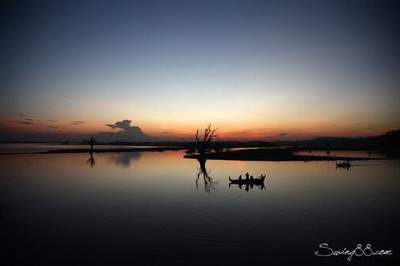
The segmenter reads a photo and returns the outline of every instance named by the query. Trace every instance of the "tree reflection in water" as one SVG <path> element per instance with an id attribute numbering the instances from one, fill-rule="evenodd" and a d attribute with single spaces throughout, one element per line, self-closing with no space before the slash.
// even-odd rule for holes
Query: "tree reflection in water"
<path id="1" fill-rule="evenodd" d="M 212 177 L 210 177 L 206 168 L 206 159 L 202 158 L 199 158 L 197 159 L 200 165 L 199 169 L 198 167 L 198 172 L 197 177 L 195 181 L 196 185 L 196 189 L 198 189 L 199 183 L 198 185 L 200 177 L 204 178 L 203 179 L 204 185 L 204 189 L 207 193 L 211 193 L 211 191 L 216 189 L 217 182 L 212 179 Z"/>

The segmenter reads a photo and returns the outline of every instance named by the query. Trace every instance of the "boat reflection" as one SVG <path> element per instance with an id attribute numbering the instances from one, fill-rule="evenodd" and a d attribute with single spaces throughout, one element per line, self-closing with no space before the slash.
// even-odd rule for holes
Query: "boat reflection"
<path id="1" fill-rule="evenodd" d="M 336 163 L 336 169 L 346 169 L 348 171 L 351 169 L 352 165 L 350 161 L 348 159 L 347 161 L 337 162 Z"/>

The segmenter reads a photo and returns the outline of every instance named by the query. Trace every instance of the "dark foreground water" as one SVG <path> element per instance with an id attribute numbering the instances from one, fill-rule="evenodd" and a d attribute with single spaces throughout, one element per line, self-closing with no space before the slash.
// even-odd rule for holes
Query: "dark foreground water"
<path id="1" fill-rule="evenodd" d="M 392 160 L 355 162 L 350 171 L 335 169 L 335 162 L 266 162 L 206 161 L 208 180 L 201 172 L 198 179 L 199 165 L 196 160 L 184 159 L 182 152 L 154 152 L 95 154 L 93 158 L 86 154 L 16 155 L 0 155 L 0 208 L 1 242 L 7 246 L 1 252 L 1 260 L 8 265 L 234 265 L 394 265 L 400 251 L 399 232 L 400 162 Z M 354 249 L 358 243 L 365 245 L 370 243 L 373 249 L 392 249 L 393 256 L 353 257 L 350 263 L 345 256 L 318 257 L 313 254 L 324 241 L 336 250 Z M 256 175 L 266 173 L 265 189 L 228 186 L 228 176 L 235 177 L 246 172 Z"/>

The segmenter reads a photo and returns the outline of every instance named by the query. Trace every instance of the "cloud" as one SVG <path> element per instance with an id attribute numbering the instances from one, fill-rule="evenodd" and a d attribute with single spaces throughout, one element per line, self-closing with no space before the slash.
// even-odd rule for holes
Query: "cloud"
<path id="1" fill-rule="evenodd" d="M 85 123 L 82 121 L 72 121 L 70 124 L 70 125 L 75 126 Z"/>
<path id="2" fill-rule="evenodd" d="M 164 131 L 162 132 L 160 133 L 162 134 L 169 134 L 169 131 Z"/>
<path id="3" fill-rule="evenodd" d="M 282 133 L 281 133 L 277 136 L 284 137 L 282 136 L 287 136 L 289 134 L 284 132 Z"/>
<path id="4" fill-rule="evenodd" d="M 115 132 L 99 132 L 98 135 L 98 139 L 101 141 L 120 141 L 124 142 L 139 141 L 147 141 L 151 139 L 148 136 L 144 134 L 140 127 L 135 126 L 131 125 L 132 121 L 127 119 L 123 119 L 125 120 L 118 121 L 112 124 L 106 124 L 106 127 L 107 126 L 114 130 L 118 130 Z"/>
<path id="5" fill-rule="evenodd" d="M 20 124 L 29 125 L 33 125 L 34 124 L 33 121 L 21 120 L 23 121 L 19 121 Z"/>
<path id="6" fill-rule="evenodd" d="M 17 121 L 19 123 L 25 125 L 33 125 L 35 120 L 30 118 L 25 118 L 25 119 Z"/>
<path id="7" fill-rule="evenodd" d="M 10 122 L 13 122 L 25 125 L 34 125 L 35 121 L 34 119 L 30 118 L 24 118 L 22 117 L 27 117 L 26 115 L 22 114 L 18 114 L 21 118 L 22 119 L 10 120 Z"/>
<path id="8" fill-rule="evenodd" d="M 133 121 L 129 120 L 121 120 L 123 121 L 118 121 L 113 124 L 107 124 L 107 126 L 113 129 L 117 129 L 130 130 L 131 128 L 135 128 L 135 126 L 131 126 L 130 123 Z"/>

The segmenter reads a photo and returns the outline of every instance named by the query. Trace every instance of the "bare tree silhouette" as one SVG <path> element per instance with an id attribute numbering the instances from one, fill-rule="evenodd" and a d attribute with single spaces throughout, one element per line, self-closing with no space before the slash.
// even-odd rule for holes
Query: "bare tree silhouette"
<path id="1" fill-rule="evenodd" d="M 195 181 L 196 185 L 196 188 L 198 188 L 198 183 L 201 176 L 203 177 L 204 185 L 204 190 L 209 193 L 213 190 L 215 190 L 216 183 L 209 174 L 206 167 L 206 161 L 205 154 L 210 151 L 213 147 L 213 142 L 217 135 L 216 133 L 217 129 L 211 129 L 211 122 L 206 129 L 205 127 L 202 137 L 200 134 L 198 128 L 195 135 L 196 141 L 196 149 L 198 154 L 197 159 L 200 165 L 198 169 L 197 177 Z"/>
<path id="2" fill-rule="evenodd" d="M 204 132 L 203 136 L 200 136 L 199 131 L 199 129 L 197 129 L 196 134 L 196 144 L 197 152 L 199 153 L 200 157 L 203 156 L 211 149 L 213 141 L 217 136 L 216 131 L 219 129 L 212 129 L 211 126 L 211 122 L 208 127 L 204 130 Z"/>

